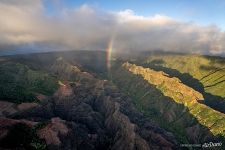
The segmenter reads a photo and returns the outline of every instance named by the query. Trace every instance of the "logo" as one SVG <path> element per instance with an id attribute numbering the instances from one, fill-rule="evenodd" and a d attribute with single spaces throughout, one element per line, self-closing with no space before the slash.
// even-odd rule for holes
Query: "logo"
<path id="1" fill-rule="evenodd" d="M 214 147 L 218 147 L 222 146 L 222 142 L 215 143 L 211 142 L 207 143 L 205 143 L 201 146 L 204 148 Z"/>

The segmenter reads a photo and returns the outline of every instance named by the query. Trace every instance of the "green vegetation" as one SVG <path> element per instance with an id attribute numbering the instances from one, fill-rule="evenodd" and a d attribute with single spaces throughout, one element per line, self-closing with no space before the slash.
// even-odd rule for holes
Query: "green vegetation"
<path id="1" fill-rule="evenodd" d="M 9 101 L 17 103 L 34 101 L 37 99 L 36 98 L 35 94 L 40 93 L 40 94 L 49 95 L 53 94 L 53 93 L 58 87 L 57 79 L 44 72 L 40 71 L 31 70 L 28 66 L 18 63 L 9 62 L 5 62 L 1 64 L 0 65 L 0 99 Z"/>
<path id="2" fill-rule="evenodd" d="M 173 103 L 173 102 L 169 97 L 165 97 L 154 85 L 149 84 L 139 76 L 137 76 L 133 74 L 121 67 L 116 67 L 113 69 L 112 76 L 112 80 L 120 89 L 122 91 L 131 97 L 138 110 L 143 113 L 153 121 L 154 121 L 158 124 L 163 128 L 168 130 L 175 134 L 178 139 L 181 143 L 189 143 L 188 140 L 187 136 L 185 132 L 185 129 L 180 126 L 176 123 L 170 122 L 166 119 L 164 118 L 170 118 L 169 116 L 165 116 L 166 114 L 173 113 L 168 111 L 167 112 L 168 108 L 176 108 L 177 112 L 175 113 L 178 113 L 183 110 L 183 106 L 179 104 Z"/>
<path id="3" fill-rule="evenodd" d="M 93 72 L 97 72 L 100 76 L 104 77 L 106 73 L 106 53 L 102 52 L 84 51 L 73 51 L 65 53 L 63 52 L 46 53 L 38 54 L 18 55 L 5 57 L 1 57 L 0 62 L 0 99 L 3 100 L 17 103 L 26 102 L 32 102 L 36 100 L 36 94 L 52 95 L 56 91 L 58 87 L 58 78 L 62 78 L 62 80 L 72 79 L 76 78 L 76 68 L 77 64 L 83 71 Z M 83 76 L 79 76 L 80 80 L 84 78 Z M 70 75 L 71 71 L 75 72 Z M 57 60 L 61 58 L 63 60 Z"/>
<path id="4" fill-rule="evenodd" d="M 135 63 L 145 67 L 153 69 L 157 71 L 162 71 L 166 73 L 170 76 L 176 77 L 180 79 L 183 83 L 202 93 L 205 99 L 204 103 L 208 106 L 212 108 L 221 112 L 225 113 L 225 84 L 224 79 L 225 81 L 225 59 L 218 57 L 213 57 L 197 55 L 184 55 L 167 53 L 165 54 L 153 54 L 149 56 L 143 62 L 143 59 L 139 61 L 135 62 Z"/>
<path id="5" fill-rule="evenodd" d="M 201 104 L 197 101 L 203 99 L 203 96 L 198 92 L 183 84 L 176 78 L 171 78 L 167 76 L 163 72 L 159 72 L 146 68 L 145 68 L 127 63 L 122 66 L 134 74 L 139 75 L 142 77 L 151 84 L 155 85 L 157 89 L 159 89 L 164 95 L 169 97 L 173 99 L 176 103 L 180 103 L 187 107 L 188 108 L 190 113 L 197 119 L 199 123 L 211 129 L 209 130 L 215 135 L 220 135 L 225 136 L 225 115 L 222 113 L 218 112 L 203 104 Z"/>
<path id="6" fill-rule="evenodd" d="M 210 57 L 199 55 L 188 55 L 172 54 L 168 54 L 164 55 L 154 54 L 156 55 L 151 55 L 147 57 L 147 59 L 142 63 L 152 64 L 165 67 L 168 68 L 175 69 L 182 73 L 186 73 L 190 74 L 194 78 L 199 80 L 203 85 L 206 92 L 211 94 L 214 95 L 220 96 L 225 98 L 225 60 L 222 58 Z"/>
<path id="7" fill-rule="evenodd" d="M 130 96 L 132 97 L 138 109 L 153 120 L 160 124 L 160 126 L 165 128 L 169 130 L 175 134 L 179 139 L 182 143 L 186 143 L 192 141 L 193 139 L 190 134 L 198 134 L 197 142 L 203 142 L 205 138 L 211 134 L 218 137 L 221 136 L 225 137 L 225 117 L 223 113 L 218 112 L 203 104 L 198 103 L 198 100 L 202 100 L 202 95 L 198 92 L 183 84 L 176 78 L 170 78 L 167 74 L 138 66 L 127 63 L 122 66 L 124 67 L 115 67 L 113 72 L 112 79 L 114 83 Z M 188 133 L 187 129 L 195 128 L 197 124 L 200 128 L 198 133 Z"/>
<path id="8" fill-rule="evenodd" d="M 145 59 L 133 60 L 136 64 L 140 64 L 140 66 L 134 65 L 127 63 L 122 66 L 123 59 L 118 59 L 112 63 L 112 70 L 107 70 L 105 57 L 105 53 L 99 52 L 68 52 L 70 53 L 39 54 L 31 55 L 17 56 L 0 61 L 0 99 L 18 103 L 35 101 L 35 94 L 39 93 L 46 95 L 52 95 L 62 83 L 57 80 L 76 82 L 92 82 L 89 73 L 81 73 L 81 71 L 93 72 L 102 78 L 107 78 L 117 85 L 118 88 L 131 97 L 137 109 L 162 127 L 172 132 L 178 139 L 182 143 L 200 143 L 205 141 L 209 137 L 221 137 L 224 141 L 225 133 L 225 118 L 224 114 L 214 110 L 220 110 L 225 112 L 225 61 L 221 58 L 209 57 L 197 55 L 163 54 L 154 54 Z M 35 138 L 28 142 L 34 149 L 44 149 L 47 147 L 42 142 Z M 38 125 L 34 130 L 41 128 L 47 124 L 43 123 Z M 206 106 L 209 101 L 210 107 Z"/>

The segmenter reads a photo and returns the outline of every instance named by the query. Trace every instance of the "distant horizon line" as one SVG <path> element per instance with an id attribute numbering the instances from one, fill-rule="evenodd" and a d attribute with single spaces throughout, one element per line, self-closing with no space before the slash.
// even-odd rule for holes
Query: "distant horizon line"
<path id="1" fill-rule="evenodd" d="M 35 54 L 50 53 L 70 52 L 80 52 L 84 51 L 89 52 L 103 52 L 107 53 L 107 50 L 105 49 L 97 49 L 93 50 L 89 49 L 78 49 L 80 50 L 72 49 L 65 49 L 45 50 L 35 50 L 31 51 L 23 50 L 19 49 L 21 50 L 1 50 L 0 53 L 0 57 L 5 56 L 11 56 L 31 54 Z M 132 50 L 128 50 L 123 52 L 119 52 L 117 51 L 114 53 L 120 54 L 124 54 L 132 52 L 136 54 L 141 53 L 149 53 L 149 54 L 154 53 L 158 53 L 167 54 L 165 53 L 172 54 L 178 54 L 183 55 L 181 54 L 190 55 L 198 55 L 207 56 L 218 57 L 225 58 L 225 53 L 221 55 L 222 54 L 208 54 L 189 52 L 184 52 L 168 50 L 154 49 L 156 50 L 142 50 L 138 51 Z"/>

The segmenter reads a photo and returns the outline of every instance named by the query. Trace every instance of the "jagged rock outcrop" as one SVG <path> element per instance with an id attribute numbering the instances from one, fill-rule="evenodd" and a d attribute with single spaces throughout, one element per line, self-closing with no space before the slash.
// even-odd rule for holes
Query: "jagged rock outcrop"
<path id="1" fill-rule="evenodd" d="M 26 120 L 23 119 L 19 120 L 4 118 L 0 118 L 0 149 L 16 149 L 14 148 L 21 149 L 27 149 L 32 148 L 27 145 L 32 141 L 33 134 L 32 136 L 32 128 L 38 123 Z"/>
<path id="2" fill-rule="evenodd" d="M 51 71 L 61 79 L 59 88 L 52 97 L 49 97 L 41 101 L 39 105 L 30 104 L 32 105 L 24 104 L 19 105 L 20 110 L 27 110 L 12 116 L 15 118 L 31 120 L 40 124 L 44 124 L 36 130 L 38 138 L 44 140 L 48 149 L 70 149 L 93 150 L 97 149 L 128 150 L 141 149 L 139 150 L 158 149 L 179 149 L 178 143 L 175 137 L 170 133 L 159 127 L 149 119 L 145 118 L 143 114 L 137 111 L 133 104 L 131 99 L 120 92 L 113 84 L 106 80 L 101 80 L 96 78 L 87 72 L 83 72 L 79 69 L 58 59 L 58 62 L 51 67 Z"/>
<path id="3" fill-rule="evenodd" d="M 0 117 L 3 117 L 14 114 L 17 112 L 16 107 L 15 109 L 16 104 L 9 102 L 4 101 L 0 101 Z"/>
<path id="4" fill-rule="evenodd" d="M 54 110 L 57 116 L 59 116 L 64 119 L 80 123 L 85 125 L 88 129 L 89 134 L 95 135 L 95 143 L 100 143 L 98 142 L 101 138 L 103 140 L 110 139 L 110 142 L 105 140 L 105 143 L 109 142 L 108 147 L 112 147 L 109 149 L 148 149 L 153 148 L 158 149 L 161 147 L 168 148 L 172 149 L 178 146 L 175 138 L 171 136 L 167 136 L 167 132 L 153 125 L 151 129 L 143 128 L 136 122 L 131 122 L 130 118 L 135 121 L 135 117 L 140 119 L 145 117 L 142 114 L 138 113 L 134 106 L 132 106 L 132 101 L 127 97 L 120 93 L 117 88 L 107 81 L 97 79 L 92 76 L 85 73 L 86 75 L 81 82 L 80 79 L 76 82 L 62 84 L 58 91 L 54 94 L 53 98 L 54 104 Z M 132 115 L 128 116 L 122 111 L 125 110 Z M 103 146 L 98 144 L 90 147 L 101 147 Z M 76 74 L 80 74 L 81 77 L 84 72 L 76 72 Z M 145 132 L 147 136 L 142 137 Z M 108 137 L 104 139 L 100 137 Z M 147 123 L 150 120 L 146 121 L 143 121 Z M 138 133 L 142 131 L 142 134 Z M 154 131 L 151 130 L 153 127 Z"/>
<path id="5" fill-rule="evenodd" d="M 19 114 L 26 113 L 26 112 L 38 107 L 40 107 L 40 105 L 36 103 L 25 103 L 17 104 L 9 102 L 4 101 L 0 101 L 0 117 L 10 117 L 15 116 Z"/>
<path id="6" fill-rule="evenodd" d="M 105 53 L 97 52 L 66 52 L 38 54 L 15 56 L 6 59 L 11 63 L 3 63 L 1 70 L 2 76 L 1 96 L 4 94 L 1 99 L 16 103 L 0 102 L 0 149 L 31 149 L 68 150 L 72 149 L 81 150 L 115 150 L 119 149 L 123 150 L 174 149 L 182 149 L 179 144 L 191 144 L 195 143 L 200 144 L 203 142 L 224 140 L 224 114 L 221 114 L 204 105 L 206 101 L 200 93 L 193 90 L 191 84 L 183 83 L 182 78 L 172 78 L 170 73 L 156 72 L 154 68 L 151 70 L 138 66 L 127 64 L 121 67 L 122 59 L 115 59 L 110 69 L 106 66 Z M 100 78 L 106 78 L 113 81 L 100 80 Z M 37 103 L 23 103 L 26 102 L 33 102 L 35 99 Z M 165 62 L 160 61 L 154 62 L 159 64 Z M 142 63 L 134 59 L 133 62 Z M 203 80 L 208 80 L 207 77 Z"/>
<path id="7" fill-rule="evenodd" d="M 65 123 L 67 122 L 58 118 L 52 118 L 50 123 L 49 123 L 43 128 L 37 131 L 37 134 L 40 139 L 44 139 L 50 150 L 51 149 L 63 149 L 63 146 L 61 141 L 65 141 L 65 139 L 69 134 L 70 130 Z"/>

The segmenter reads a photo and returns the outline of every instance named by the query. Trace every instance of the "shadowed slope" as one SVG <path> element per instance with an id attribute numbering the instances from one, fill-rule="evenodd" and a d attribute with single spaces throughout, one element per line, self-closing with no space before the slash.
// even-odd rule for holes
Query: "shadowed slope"
<path id="1" fill-rule="evenodd" d="M 197 102 L 196 97 L 197 91 L 193 96 L 193 101 L 191 97 L 186 98 L 177 94 L 178 96 L 170 95 L 175 89 L 168 87 L 169 81 L 168 83 L 157 81 L 165 78 L 169 78 L 162 73 L 158 73 L 153 70 L 149 72 L 149 69 L 145 69 L 141 67 L 127 64 L 123 68 L 115 69 L 113 76 L 113 80 L 121 89 L 134 98 L 137 107 L 142 111 L 148 116 L 152 117 L 158 122 L 162 125 L 167 126 L 171 126 L 171 130 L 178 134 L 177 135 L 180 139 L 184 143 L 188 141 L 194 141 L 195 143 L 204 142 L 210 139 L 217 139 L 216 135 L 217 136 L 224 135 L 224 123 L 223 114 L 215 111 L 204 105 Z M 158 75 L 153 77 L 150 76 L 151 72 Z M 174 83 L 182 84 L 174 79 Z M 181 87 L 178 91 L 183 89 Z M 202 97 L 200 93 L 200 100 Z"/>
<path id="2" fill-rule="evenodd" d="M 224 58 L 210 57 L 198 55 L 191 55 L 185 54 L 187 55 L 171 54 L 163 55 L 155 54 L 157 55 L 152 55 L 148 56 L 144 62 L 145 63 L 149 64 L 153 64 L 161 66 L 168 68 L 175 69 L 182 73 L 186 73 L 190 74 L 193 78 L 197 79 L 203 84 L 205 91 L 206 92 L 216 96 L 225 97 L 225 81 L 224 83 L 225 77 L 225 72 L 224 68 L 225 64 Z M 158 62 L 160 61 L 161 63 Z"/>

